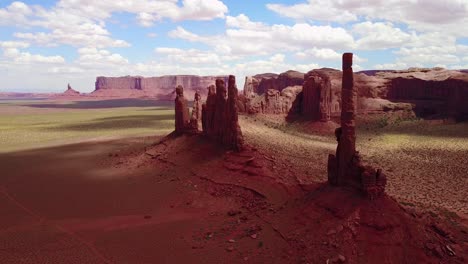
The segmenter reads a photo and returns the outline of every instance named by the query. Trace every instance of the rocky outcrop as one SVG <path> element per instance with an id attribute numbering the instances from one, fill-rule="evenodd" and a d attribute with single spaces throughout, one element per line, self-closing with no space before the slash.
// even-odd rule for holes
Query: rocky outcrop
<path id="1" fill-rule="evenodd" d="M 256 96 L 249 98 L 242 96 L 238 99 L 238 111 L 251 114 L 261 113 L 266 114 L 287 114 L 291 112 L 291 111 L 298 112 L 300 106 L 297 102 L 297 96 L 302 92 L 302 86 L 294 86 L 290 87 L 287 87 L 281 91 L 270 89 L 265 94 Z"/>
<path id="2" fill-rule="evenodd" d="M 95 84 L 95 90 L 90 96 L 103 97 L 151 97 L 162 100 L 169 100 L 175 98 L 174 87 L 180 85 L 185 88 L 185 95 L 189 98 L 193 98 L 196 91 L 201 91 L 201 96 L 206 96 L 206 92 L 203 92 L 204 88 L 214 83 L 216 79 L 222 79 L 227 81 L 228 77 L 226 76 L 206 76 L 184 75 L 175 75 L 171 76 L 151 77 L 132 76 L 116 77 L 97 77 Z"/>
<path id="3" fill-rule="evenodd" d="M 329 121 L 331 116 L 332 108 L 332 89 L 330 77 L 326 74 L 319 71 L 309 71 L 305 76 L 305 80 L 303 85 L 302 96 L 302 113 L 305 118 L 310 120 L 317 121 Z"/>
<path id="4" fill-rule="evenodd" d="M 393 71 L 389 70 L 381 71 L 367 71 L 354 74 L 354 84 L 356 88 L 357 98 L 356 109 L 358 114 L 373 114 L 394 113 L 400 116 L 412 116 L 416 115 L 423 118 L 453 118 L 457 120 L 468 120 L 468 104 L 464 103 L 468 100 L 468 74 L 460 71 L 448 70 L 440 68 L 427 69 L 423 68 L 413 68 L 407 70 Z M 323 68 L 310 71 L 304 77 L 304 89 L 298 98 L 302 98 L 302 101 L 298 102 L 305 118 L 312 120 L 327 120 L 329 115 L 336 118 L 340 116 L 341 108 L 341 76 L 342 72 L 334 69 Z M 248 97 L 244 98 L 247 112 L 253 113 L 262 112 L 254 107 L 260 103 L 262 97 L 266 105 L 266 97 L 271 98 L 273 93 L 269 90 L 278 90 L 280 76 L 265 74 L 256 88 L 255 81 L 250 81 L 248 85 L 249 90 Z M 268 113 L 283 113 L 283 111 L 274 111 Z M 269 86 L 266 93 L 261 91 Z M 252 95 L 253 90 L 257 95 Z"/>
<path id="5" fill-rule="evenodd" d="M 191 121 L 190 119 L 191 129 L 199 131 L 199 126 L 202 121 L 202 105 L 201 96 L 199 92 L 198 91 L 195 93 L 194 100 L 192 110 Z"/>
<path id="6" fill-rule="evenodd" d="M 216 79 L 216 92 L 213 86 L 208 87 L 208 95 L 207 102 L 202 107 L 203 111 L 202 116 L 203 123 L 202 125 L 204 134 L 223 145 L 228 149 L 238 151 L 242 151 L 244 143 L 242 133 L 238 121 L 238 110 L 237 106 L 238 96 L 238 91 L 235 81 L 235 77 L 231 75 L 228 82 L 228 88 L 227 90 L 223 79 Z"/>
<path id="7" fill-rule="evenodd" d="M 73 89 L 70 85 L 69 83 L 67 86 L 67 90 L 62 94 L 69 96 L 79 96 L 80 94 L 81 93 Z"/>
<path id="8" fill-rule="evenodd" d="M 278 75 L 270 73 L 261 74 L 249 77 L 247 77 L 244 86 L 244 95 L 247 97 L 252 97 L 252 93 L 253 94 L 261 95 L 265 93 L 269 90 L 274 90 L 281 91 L 287 87 L 302 85 L 304 81 L 304 74 L 296 71 L 288 71 Z"/>
<path id="9" fill-rule="evenodd" d="M 175 131 L 177 134 L 181 134 L 188 130 L 189 130 L 189 120 L 190 122 L 189 115 L 189 109 L 187 103 L 187 101 L 184 96 L 184 88 L 180 85 L 176 87 L 175 91 L 176 95 L 175 104 Z"/>
<path id="10" fill-rule="evenodd" d="M 328 160 L 328 182 L 333 185 L 354 187 L 360 189 L 368 198 L 373 199 L 383 195 L 385 191 L 386 182 L 386 178 L 381 169 L 375 169 L 369 165 L 364 165 L 359 154 L 356 150 L 355 121 L 355 109 L 357 89 L 354 85 L 354 79 L 352 67 L 352 53 L 345 53 L 343 56 L 342 96 L 341 127 L 335 130 L 335 134 L 338 144 L 335 156 L 330 154 Z"/>
<path id="11" fill-rule="evenodd" d="M 302 91 L 302 87 L 298 86 L 294 86 L 292 87 L 288 87 L 284 89 L 280 92 L 276 90 L 268 90 L 265 94 L 265 103 L 261 102 L 260 107 L 260 112 L 268 114 L 285 114 L 289 113 L 298 94 Z"/>
<path id="12" fill-rule="evenodd" d="M 247 76 L 245 79 L 243 94 L 245 98 L 252 98 L 256 96 L 257 94 L 259 82 L 255 77 Z"/>
<path id="13" fill-rule="evenodd" d="M 83 95 L 79 92 L 75 90 L 68 84 L 67 86 L 67 90 L 65 92 L 58 94 L 56 94 L 50 97 L 65 98 L 63 99 L 70 98 L 80 97 Z"/>
<path id="14" fill-rule="evenodd" d="M 415 105 L 414 110 L 418 116 L 429 118 L 435 116 L 437 117 L 442 116 L 452 117 L 458 120 L 468 120 L 468 104 L 466 103 L 468 99 L 468 81 L 461 78 L 450 78 L 443 80 L 429 80 L 407 77 L 398 77 L 391 80 L 391 84 L 388 90 L 387 98 L 392 101 L 400 102 L 401 101 L 411 103 Z"/>

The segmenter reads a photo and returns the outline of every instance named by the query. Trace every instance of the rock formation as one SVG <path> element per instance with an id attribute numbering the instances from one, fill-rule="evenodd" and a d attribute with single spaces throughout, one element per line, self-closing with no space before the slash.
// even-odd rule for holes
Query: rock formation
<path id="1" fill-rule="evenodd" d="M 380 169 L 375 169 L 370 166 L 364 165 L 359 154 L 356 150 L 355 145 L 356 138 L 355 133 L 355 118 L 356 90 L 354 83 L 352 65 L 352 53 L 344 53 L 343 56 L 342 96 L 341 127 L 336 129 L 335 133 L 338 143 L 336 155 L 329 155 L 328 162 L 328 180 L 330 184 L 335 185 L 356 187 L 366 194 L 370 199 L 374 199 L 380 196 L 385 192 L 386 178 Z"/>
<path id="2" fill-rule="evenodd" d="M 238 120 L 238 112 L 237 105 L 238 95 L 238 91 L 236 83 L 235 76 L 231 75 L 230 74 L 228 84 L 228 99 L 227 118 L 228 124 L 225 131 L 224 141 L 224 145 L 233 150 L 240 151 L 243 149 L 243 137 Z"/>
<path id="3" fill-rule="evenodd" d="M 300 72 L 294 71 L 288 71 L 278 75 L 270 73 L 261 74 L 253 76 L 246 77 L 246 81 L 244 85 L 244 96 L 250 98 L 254 94 L 261 95 L 265 93 L 269 90 L 274 90 L 281 91 L 287 87 L 296 86 L 302 86 L 304 79 L 304 74 Z"/>
<path id="4" fill-rule="evenodd" d="M 302 86 L 293 86 L 291 87 L 287 87 L 281 91 L 270 89 L 263 95 L 257 95 L 250 98 L 243 96 L 238 100 L 239 104 L 239 111 L 251 114 L 259 113 L 270 114 L 287 114 L 291 111 L 297 112 L 300 109 L 294 109 L 301 106 L 299 104 L 295 104 L 297 96 L 302 92 Z"/>
<path id="5" fill-rule="evenodd" d="M 332 108 L 332 90 L 330 78 L 329 76 L 319 71 L 310 71 L 305 75 L 302 93 L 302 113 L 305 118 L 310 120 L 319 121 L 329 121 L 331 116 Z"/>
<path id="6" fill-rule="evenodd" d="M 225 82 L 221 79 L 216 79 L 216 93 L 213 86 L 208 87 L 208 93 L 207 102 L 202 107 L 203 110 L 202 115 L 202 125 L 204 134 L 212 138 L 223 145 L 227 148 L 237 151 L 241 151 L 243 148 L 243 136 L 238 121 L 238 111 L 237 107 L 238 93 L 237 87 L 235 81 L 235 76 L 229 76 L 228 89 L 226 90 Z"/>
<path id="7" fill-rule="evenodd" d="M 65 96 L 79 96 L 80 94 L 81 93 L 73 89 L 70 85 L 69 83 L 67 86 L 67 90 L 62 94 L 60 95 Z"/>
<path id="8" fill-rule="evenodd" d="M 201 96 L 199 92 L 198 91 L 195 93 L 194 100 L 192 109 L 191 122 L 191 128 L 195 130 L 198 130 L 199 126 L 199 122 L 200 124 L 202 120 L 202 105 Z"/>
<path id="9" fill-rule="evenodd" d="M 187 103 L 187 101 L 184 96 L 184 91 L 183 87 L 179 85 L 180 86 L 177 86 L 175 90 L 176 94 L 175 105 L 175 131 L 178 135 L 179 134 L 183 133 L 189 129 L 189 109 Z"/>
<path id="10" fill-rule="evenodd" d="M 468 104 L 464 103 L 468 98 L 468 74 L 462 71 L 448 70 L 437 68 L 429 69 L 414 68 L 405 70 L 366 71 L 354 74 L 354 83 L 358 97 L 355 106 L 358 114 L 384 114 L 391 113 L 401 117 L 408 117 L 416 115 L 423 118 L 453 118 L 457 120 L 468 120 Z M 303 109 L 306 119 L 317 120 L 328 118 L 317 118 L 317 114 L 312 116 L 311 112 L 318 113 L 316 109 L 330 110 L 330 116 L 334 118 L 340 117 L 341 109 L 341 78 L 342 72 L 334 69 L 323 68 L 310 71 L 304 76 L 304 92 L 299 95 L 299 99 L 303 97 L 303 101 L 298 102 L 299 108 Z M 279 80 L 281 75 L 267 74 L 260 74 L 248 78 L 244 90 L 244 97 L 240 100 L 246 107 L 241 109 L 249 113 L 261 112 L 261 99 L 270 89 L 281 90 Z M 325 102 L 321 107 L 311 102 L 320 96 L 308 92 L 312 89 L 311 75 L 329 79 L 331 88 L 330 94 L 329 107 Z M 327 98 L 327 94 L 323 94 L 322 98 Z M 263 102 L 266 106 L 266 97 Z M 328 87 L 328 80 L 325 85 Z"/>
<path id="11" fill-rule="evenodd" d="M 248 75 L 245 79 L 243 94 L 246 98 L 251 98 L 256 97 L 254 96 L 258 94 L 257 93 L 259 82 L 256 78 L 249 76 Z"/>
<path id="12" fill-rule="evenodd" d="M 185 95 L 189 98 L 193 98 L 196 91 L 200 91 L 201 96 L 206 96 L 206 93 L 202 89 L 214 83 L 216 79 L 222 79 L 227 81 L 228 76 L 206 76 L 184 75 L 176 75 L 172 76 L 150 77 L 133 76 L 115 77 L 96 77 L 95 90 L 91 95 L 97 97 L 150 97 L 162 100 L 167 100 L 174 99 L 175 96 L 173 88 L 179 85 L 183 86 L 185 89 Z"/>
<path id="13" fill-rule="evenodd" d="M 451 117 L 460 120 L 468 120 L 468 104 L 466 104 L 468 97 L 468 75 L 464 78 L 453 78 L 456 76 L 451 76 L 447 79 L 443 80 L 431 80 L 409 77 L 399 77 L 392 79 L 387 94 L 387 98 L 392 101 L 401 101 L 411 103 L 415 105 L 414 110 L 417 115 L 424 118 L 438 117 L 440 116 Z"/>
<path id="14" fill-rule="evenodd" d="M 343 63 L 342 92 L 341 101 L 342 99 L 341 120 L 341 135 L 338 142 L 338 145 L 340 149 L 339 156 L 337 153 L 338 164 L 349 165 L 356 151 L 355 150 L 355 113 L 356 91 L 354 85 L 352 65 L 352 53 L 345 53 L 343 56 Z M 346 180 L 347 174 L 347 166 L 338 166 L 338 184 L 342 184 Z"/>
<path id="15" fill-rule="evenodd" d="M 202 128 L 204 133 L 208 135 L 214 135 L 214 120 L 216 105 L 216 89 L 215 85 L 211 85 L 207 87 L 208 93 L 206 102 L 202 106 Z"/>

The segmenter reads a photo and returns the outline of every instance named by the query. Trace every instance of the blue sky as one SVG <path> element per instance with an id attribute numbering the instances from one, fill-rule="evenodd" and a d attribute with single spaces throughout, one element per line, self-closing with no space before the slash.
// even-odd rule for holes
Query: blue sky
<path id="1" fill-rule="evenodd" d="M 229 0 L 54 0 L 39 1 L 0 1 L 0 91 L 59 92 L 65 90 L 68 83 L 81 92 L 93 91 L 96 76 L 114 76 L 131 75 L 154 76 L 177 74 L 211 75 L 232 74 L 237 76 L 238 86 L 242 87 L 245 76 L 268 72 L 283 72 L 290 69 L 306 72 L 315 68 L 325 67 L 340 68 L 340 53 L 351 51 L 356 54 L 354 69 L 402 69 L 410 67 L 443 67 L 453 69 L 468 68 L 468 0 L 396 0 L 392 1 L 328 0 L 257 0 L 253 1 Z"/>

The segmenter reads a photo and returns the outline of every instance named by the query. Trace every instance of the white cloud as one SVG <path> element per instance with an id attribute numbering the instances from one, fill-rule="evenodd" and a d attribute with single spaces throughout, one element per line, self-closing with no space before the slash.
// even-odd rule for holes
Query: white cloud
<path id="1" fill-rule="evenodd" d="M 52 67 L 47 70 L 49 73 L 56 74 L 70 74 L 83 73 L 86 71 L 82 68 L 73 66 L 64 66 L 60 67 Z"/>
<path id="2" fill-rule="evenodd" d="M 255 29 L 263 30 L 267 30 L 268 26 L 265 24 L 261 22 L 252 22 L 245 14 L 241 14 L 236 17 L 230 16 L 226 16 L 226 26 L 230 28 L 240 28 L 252 30 L 257 30 Z"/>
<path id="3" fill-rule="evenodd" d="M 325 0 L 311 0 L 307 3 L 294 4 L 290 6 L 282 4 L 267 4 L 267 8 L 283 16 L 292 18 L 300 20 L 308 20 L 306 19 L 315 20 L 326 21 L 339 22 L 343 23 L 344 22 L 357 21 L 357 16 L 346 10 L 342 10 L 333 3 L 333 1 Z"/>
<path id="4" fill-rule="evenodd" d="M 99 49 L 91 47 L 83 48 L 78 49 L 79 57 L 77 61 L 77 64 L 89 67 L 103 66 L 116 65 L 124 65 L 130 62 L 125 58 L 119 54 L 113 53 L 107 50 Z"/>
<path id="5" fill-rule="evenodd" d="M 354 42 L 353 36 L 348 33 L 345 29 L 339 27 L 325 26 L 317 26 L 304 23 L 298 23 L 291 26 L 283 25 L 268 25 L 261 23 L 251 21 L 246 15 L 240 15 L 236 17 L 228 17 L 226 21 L 228 28 L 224 35 L 202 36 L 188 31 L 180 26 L 175 30 L 169 32 L 169 36 L 186 40 L 193 42 L 200 42 L 208 45 L 214 47 L 217 52 L 233 55 L 268 55 L 277 52 L 299 51 L 303 49 L 312 47 L 321 48 L 347 49 L 352 47 Z"/>
<path id="6" fill-rule="evenodd" d="M 464 0 L 452 0 L 448 1 L 432 0 L 393 0 L 389 1 L 379 0 L 371 1 L 351 0 L 347 1 L 339 0 L 310 0 L 300 4 L 285 5 L 273 4 L 266 5 L 269 9 L 283 16 L 289 17 L 300 20 L 309 19 L 336 22 L 344 22 L 355 21 L 359 18 L 365 18 L 369 20 L 386 20 L 392 22 L 405 23 L 411 29 L 423 32 L 433 31 L 431 32 L 442 31 L 448 35 L 461 36 L 468 36 L 468 31 L 459 29 L 468 27 L 468 1 Z"/>
<path id="7" fill-rule="evenodd" d="M 32 64 L 37 63 L 56 64 L 60 64 L 65 63 L 65 59 L 61 56 L 55 55 L 57 56 L 46 56 L 39 54 L 32 54 L 28 52 L 21 51 L 20 49 L 24 49 L 29 47 L 28 43 L 17 41 L 0 41 L 0 47 L 3 51 L 3 57 L 9 60 L 9 62 L 16 64 Z"/>
<path id="8" fill-rule="evenodd" d="M 168 35 L 173 38 L 178 38 L 186 40 L 193 42 L 201 42 L 206 43 L 210 42 L 210 38 L 208 37 L 203 37 L 188 31 L 183 28 L 184 27 L 178 26 L 176 29 L 169 32 Z"/>
<path id="9" fill-rule="evenodd" d="M 7 49 L 25 48 L 27 48 L 31 45 L 30 44 L 25 42 L 19 41 L 0 41 L 0 48 Z"/>
<path id="10" fill-rule="evenodd" d="M 352 32 L 362 37 L 356 41 L 356 49 L 369 49 L 367 50 L 386 49 L 400 47 L 410 41 L 412 37 L 410 34 L 404 32 L 400 29 L 395 27 L 390 23 L 381 23 L 383 22 L 373 23 L 368 21 L 353 25 Z"/>
<path id="11" fill-rule="evenodd" d="M 398 70 L 407 69 L 410 67 L 405 63 L 400 62 L 396 63 L 392 63 L 378 64 L 374 66 L 374 69 L 379 70 Z"/>
<path id="12" fill-rule="evenodd" d="M 149 34 L 148 32 L 146 36 L 149 38 L 155 38 L 159 35 L 157 33 L 151 32 Z"/>
<path id="13" fill-rule="evenodd" d="M 124 12 L 136 14 L 136 18 L 140 25 L 148 27 L 153 25 L 157 21 L 167 18 L 175 21 L 190 20 L 207 20 L 224 17 L 228 10 L 226 6 L 220 0 L 183 0 L 180 7 L 177 0 L 160 0 L 156 1 L 142 0 L 127 1 L 123 0 L 59 0 L 56 5 L 50 8 L 46 8 L 39 6 L 30 6 L 21 2 L 15 2 L 4 8 L 0 9 L 0 25 L 7 25 L 27 27 L 39 27 L 46 30 L 41 32 L 18 32 L 13 35 L 18 38 L 30 41 L 43 46 L 56 46 L 62 44 L 71 45 L 76 47 L 91 46 L 99 48 L 114 47 L 130 47 L 129 43 L 124 40 L 112 38 L 110 32 L 106 29 L 105 20 L 110 18 L 113 13 Z"/>
<path id="14" fill-rule="evenodd" d="M 460 58 L 452 53 L 456 50 L 449 46 L 447 47 L 429 46 L 427 47 L 407 48 L 403 48 L 395 53 L 399 55 L 399 61 L 410 65 L 416 64 L 419 65 L 424 65 L 447 64 L 454 64 L 460 62 Z"/>
<path id="15" fill-rule="evenodd" d="M 303 51 L 297 52 L 296 55 L 298 58 L 305 59 L 310 59 L 329 60 L 337 60 L 341 59 L 341 54 L 331 49 L 325 48 L 320 49 L 318 48 L 311 48 L 313 49 L 308 49 Z"/>
<path id="16" fill-rule="evenodd" d="M 186 50 L 175 48 L 169 48 L 161 47 L 154 50 L 159 55 L 164 55 L 167 63 L 169 64 L 178 63 L 184 66 L 186 65 L 201 64 L 220 64 L 221 60 L 219 56 L 212 52 L 203 51 L 195 49 L 190 49 Z"/>
<path id="17" fill-rule="evenodd" d="M 79 15 L 103 20 L 109 18 L 112 13 L 121 12 L 126 12 L 136 14 L 136 18 L 140 25 L 148 27 L 153 25 L 157 21 L 167 18 L 174 21 L 191 20 L 209 20 L 217 18 L 224 18 L 225 14 L 228 10 L 227 6 L 222 1 L 216 0 L 183 0 L 180 7 L 177 0 L 134 0 L 130 1 L 118 0 L 102 0 L 98 1 L 92 0 L 61 0 L 57 5 L 59 9 L 70 10 L 74 10 L 73 12 Z"/>
<path id="18" fill-rule="evenodd" d="M 32 54 L 28 52 L 20 52 L 18 56 L 14 58 L 14 61 L 20 63 L 27 63 L 25 64 L 34 63 L 43 63 L 60 64 L 65 63 L 65 59 L 61 56 L 45 56 L 38 54 Z"/>
<path id="19" fill-rule="evenodd" d="M 22 2 L 19 2 L 15 1 L 5 8 L 1 9 L 0 10 L 0 25 L 18 25 L 27 24 L 28 20 L 28 18 L 27 17 L 33 13 L 32 9 L 27 5 Z"/>

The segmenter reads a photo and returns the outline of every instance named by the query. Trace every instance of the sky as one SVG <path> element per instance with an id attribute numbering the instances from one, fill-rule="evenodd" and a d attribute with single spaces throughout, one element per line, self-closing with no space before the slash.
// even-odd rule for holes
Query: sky
<path id="1" fill-rule="evenodd" d="M 468 69 L 468 0 L 270 0 L 36 0 L 12 1 L 0 0 L 0 92 L 10 91 L 23 92 L 60 92 L 65 90 L 68 83 L 79 92 L 93 92 L 96 76 L 123 76 L 127 75 L 154 76 L 183 74 L 204 75 L 236 75 L 238 86 L 242 90 L 245 76 L 268 72 L 279 73 L 290 69 L 305 72 L 322 67 L 341 68 L 341 54 L 346 51 L 355 53 L 354 70 L 385 69 L 405 69 L 411 67 L 442 67 L 452 69 Z"/>

